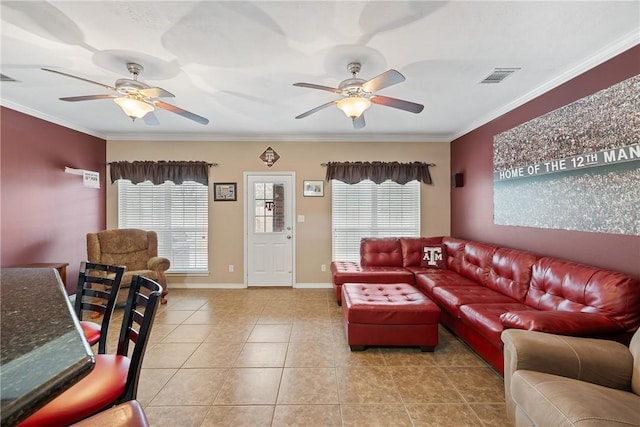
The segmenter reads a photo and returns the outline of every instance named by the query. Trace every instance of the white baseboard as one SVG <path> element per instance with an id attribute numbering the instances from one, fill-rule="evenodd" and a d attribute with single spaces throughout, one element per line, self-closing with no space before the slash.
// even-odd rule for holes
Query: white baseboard
<path id="1" fill-rule="evenodd" d="M 314 289 L 318 288 L 323 289 L 328 288 L 332 288 L 332 284 L 330 283 L 296 283 L 293 288 L 304 289 Z"/>
<path id="2" fill-rule="evenodd" d="M 246 285 L 242 283 L 187 283 L 189 284 L 181 283 L 169 283 L 169 290 L 174 289 L 247 289 Z M 332 283 L 296 283 L 292 288 L 301 289 L 328 289 L 332 288 Z"/>

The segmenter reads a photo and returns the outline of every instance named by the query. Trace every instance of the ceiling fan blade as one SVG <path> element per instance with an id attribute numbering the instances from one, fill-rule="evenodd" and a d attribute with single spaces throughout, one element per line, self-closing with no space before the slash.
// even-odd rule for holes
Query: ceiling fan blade
<path id="1" fill-rule="evenodd" d="M 310 110 L 295 117 L 297 119 L 305 118 L 306 117 L 318 111 L 328 107 L 339 102 L 336 100 L 334 100 L 321 105 Z"/>
<path id="2" fill-rule="evenodd" d="M 138 92 L 142 95 L 149 98 L 173 97 L 174 97 L 174 95 L 164 89 L 157 87 L 149 87 L 151 88 L 143 89 L 139 90 Z"/>
<path id="3" fill-rule="evenodd" d="M 393 69 L 391 69 L 369 80 L 362 85 L 363 89 L 368 92 L 373 93 L 390 86 L 405 81 L 405 77 L 399 72 Z"/>
<path id="4" fill-rule="evenodd" d="M 119 96 L 115 95 L 102 94 L 100 95 L 92 95 L 80 96 L 68 97 L 58 98 L 61 100 L 70 102 L 83 101 L 91 100 L 104 99 L 109 99 L 116 98 Z"/>
<path id="5" fill-rule="evenodd" d="M 83 81 L 100 86 L 109 90 L 117 91 L 116 90 L 116 88 L 111 86 L 107 85 L 97 82 L 80 77 L 55 70 L 46 68 L 41 68 L 42 70 L 58 74 L 76 79 Z"/>
<path id="6" fill-rule="evenodd" d="M 162 101 L 157 100 L 153 101 L 153 105 L 159 108 L 172 112 L 199 123 L 205 125 L 209 123 L 209 120 L 203 117 L 173 105 L 166 103 Z"/>
<path id="7" fill-rule="evenodd" d="M 373 103 L 386 106 L 395 108 L 414 113 L 419 113 L 423 110 L 424 106 L 423 105 L 407 101 L 389 97 L 376 95 L 371 97 L 370 100 Z"/>
<path id="8" fill-rule="evenodd" d="M 366 124 L 364 116 L 364 114 L 361 114 L 360 116 L 354 119 L 353 120 L 353 125 L 354 129 L 359 129 L 364 128 Z"/>
<path id="9" fill-rule="evenodd" d="M 341 90 L 336 88 L 308 83 L 294 83 L 293 85 L 298 87 L 302 87 L 328 91 L 334 93 L 341 93 Z"/>
<path id="10" fill-rule="evenodd" d="M 145 124 L 153 126 L 158 125 L 159 125 L 159 122 L 156 115 L 152 112 L 148 112 L 143 118 Z"/>

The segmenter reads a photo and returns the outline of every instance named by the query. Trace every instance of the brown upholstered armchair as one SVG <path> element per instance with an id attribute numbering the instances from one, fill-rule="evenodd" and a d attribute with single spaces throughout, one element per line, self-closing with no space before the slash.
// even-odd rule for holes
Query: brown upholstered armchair
<path id="1" fill-rule="evenodd" d="M 157 256 L 158 241 L 156 232 L 137 229 L 114 229 L 87 234 L 87 256 L 89 262 L 113 265 L 121 265 L 127 267 L 121 282 L 121 290 L 117 300 L 117 304 L 126 302 L 127 291 L 122 292 L 123 288 L 129 288 L 133 275 L 142 275 L 158 282 L 163 288 L 161 303 L 166 303 L 165 296 L 168 292 L 165 272 L 170 266 L 170 261 L 166 258 Z"/>

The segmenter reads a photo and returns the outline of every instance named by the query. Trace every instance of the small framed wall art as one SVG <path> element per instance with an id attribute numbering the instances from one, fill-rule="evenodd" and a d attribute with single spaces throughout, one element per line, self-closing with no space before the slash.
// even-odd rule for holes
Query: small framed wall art
<path id="1" fill-rule="evenodd" d="M 237 201 L 237 183 L 214 183 L 214 201 Z"/>
<path id="2" fill-rule="evenodd" d="M 303 197 L 324 197 L 324 181 L 320 180 L 305 180 L 303 184 Z"/>

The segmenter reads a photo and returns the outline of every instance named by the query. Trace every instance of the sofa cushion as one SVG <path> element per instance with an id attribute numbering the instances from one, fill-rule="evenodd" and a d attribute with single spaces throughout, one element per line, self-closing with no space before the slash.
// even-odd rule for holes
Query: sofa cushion
<path id="1" fill-rule="evenodd" d="M 627 391 L 613 389 L 582 381 L 540 372 L 524 370 L 518 370 L 513 374 L 511 384 L 511 392 L 519 410 L 523 412 L 528 419 L 520 420 L 525 423 L 541 426 L 629 426 L 640 425 L 640 396 Z M 523 413 L 516 412 L 516 418 L 523 416 Z"/>
<path id="2" fill-rule="evenodd" d="M 521 303 L 513 302 L 511 303 L 466 304 L 460 307 L 459 311 L 460 317 L 463 322 L 488 340 L 494 347 L 502 348 L 502 342 L 500 336 L 504 329 L 500 317 L 504 312 L 517 311 L 534 310 Z"/>
<path id="3" fill-rule="evenodd" d="M 430 269 L 426 269 L 423 271 L 415 272 L 415 286 L 427 295 L 432 295 L 434 287 L 443 286 L 467 286 L 474 287 L 479 285 L 471 280 L 466 278 L 451 270 Z"/>
<path id="4" fill-rule="evenodd" d="M 432 299 L 439 305 L 455 317 L 459 317 L 459 307 L 463 305 L 474 303 L 509 303 L 516 302 L 511 298 L 488 288 L 481 286 L 456 286 L 445 285 L 432 288 Z"/>
<path id="5" fill-rule="evenodd" d="M 341 285 L 348 282 L 355 283 L 403 283 L 414 284 L 414 277 L 412 273 L 402 267 L 384 266 L 362 266 L 359 262 L 341 261 L 333 261 L 330 266 L 334 285 Z"/>
<path id="6" fill-rule="evenodd" d="M 402 252 L 400 242 L 398 238 L 362 238 L 360 248 L 360 262 L 362 266 L 374 266 L 399 267 L 403 267 Z"/>
<path id="7" fill-rule="evenodd" d="M 420 266 L 423 258 L 423 247 L 426 245 L 442 244 L 442 237 L 420 237 L 416 238 L 406 237 L 401 237 L 399 240 L 401 245 L 403 262 L 403 267 L 413 267 Z"/>
<path id="8" fill-rule="evenodd" d="M 498 247 L 478 242 L 470 241 L 465 244 L 464 252 L 464 256 L 462 259 L 459 273 L 464 276 L 484 286 L 486 283 L 489 269 L 491 265 L 493 255 L 497 248 Z"/>
<path id="9" fill-rule="evenodd" d="M 430 268 L 447 269 L 447 257 L 446 246 L 442 244 L 436 245 L 425 245 L 422 247 L 423 255 L 420 265 L 426 268 Z"/>
<path id="10" fill-rule="evenodd" d="M 594 267 L 548 257 L 543 257 L 533 265 L 531 282 L 524 302 L 529 306 L 540 310 L 582 312 L 601 314 L 616 320 L 630 333 L 636 330 L 640 322 L 640 283 L 636 280 L 623 274 Z"/>
<path id="11" fill-rule="evenodd" d="M 452 270 L 459 273 L 460 271 L 462 260 L 464 256 L 464 249 L 467 241 L 451 237 L 446 236 L 442 238 L 442 242 L 447 248 L 447 265 L 448 269 Z"/>
<path id="12" fill-rule="evenodd" d="M 524 302 L 531 278 L 533 264 L 540 258 L 531 253 L 505 248 L 498 248 L 493 255 L 487 278 L 486 286 L 489 288 L 508 296 L 520 302 Z"/>
<path id="13" fill-rule="evenodd" d="M 556 334 L 578 336 L 589 336 L 596 337 L 601 336 L 614 335 L 623 331 L 622 325 L 611 318 L 600 314 L 578 312 L 556 311 L 541 311 L 528 310 L 524 311 L 513 311 L 501 314 L 501 321 L 505 328 L 513 328 L 531 330 Z"/>

